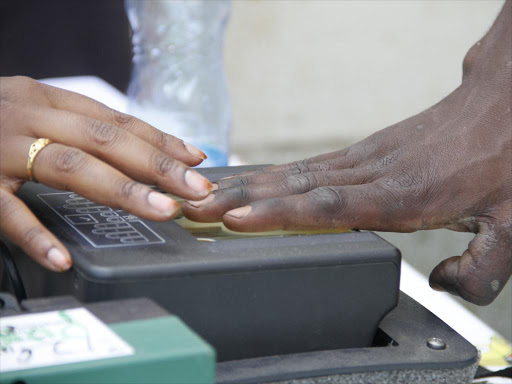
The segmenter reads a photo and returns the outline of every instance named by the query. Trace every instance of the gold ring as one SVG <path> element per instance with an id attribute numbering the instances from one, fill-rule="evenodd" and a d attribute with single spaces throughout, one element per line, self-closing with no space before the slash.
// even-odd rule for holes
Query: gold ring
<path id="1" fill-rule="evenodd" d="M 33 176 L 32 170 L 33 164 L 34 161 L 38 153 L 46 146 L 52 142 L 50 139 L 46 138 L 39 138 L 32 143 L 29 150 L 27 165 L 27 167 L 28 177 L 30 181 L 38 182 L 37 181 Z"/>

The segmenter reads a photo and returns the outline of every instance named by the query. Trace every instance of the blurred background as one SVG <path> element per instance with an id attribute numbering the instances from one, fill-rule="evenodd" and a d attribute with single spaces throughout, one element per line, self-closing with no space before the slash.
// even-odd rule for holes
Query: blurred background
<path id="1" fill-rule="evenodd" d="M 462 62 L 466 52 L 489 30 L 504 1 L 295 1 L 235 1 L 227 32 L 225 50 L 226 66 L 233 108 L 232 150 L 248 163 L 279 163 L 291 161 L 342 148 L 363 139 L 374 132 L 420 112 L 442 99 L 460 85 L 462 76 Z M 405 234 L 379 233 L 400 249 L 404 259 L 427 276 L 438 263 L 448 257 L 462 254 L 474 235 L 442 230 Z M 480 307 L 458 300 L 508 339 L 512 341 L 512 281 L 509 281 L 497 300 L 487 307 Z"/>
<path id="2" fill-rule="evenodd" d="M 462 61 L 466 53 L 489 29 L 503 5 L 502 1 L 235 1 L 227 32 L 225 49 L 226 67 L 233 107 L 232 150 L 248 163 L 283 163 L 342 148 L 354 143 L 379 130 L 422 111 L 443 98 L 459 86 L 462 78 Z M 427 276 L 434 267 L 445 258 L 462 254 L 474 235 L 442 230 L 405 234 L 379 233 L 400 249 L 405 260 Z M 512 341 L 512 281 L 509 281 L 496 301 L 487 307 L 480 307 L 458 300 L 508 339 Z"/>
<path id="3" fill-rule="evenodd" d="M 503 0 L 461 1 L 414 1 L 234 0 L 225 42 L 225 62 L 233 108 L 232 151 L 244 163 L 283 163 L 342 148 L 358 141 L 378 130 L 420 112 L 445 97 L 461 83 L 462 61 L 469 48 L 481 38 L 490 27 L 503 5 Z M 98 75 L 124 93 L 128 84 L 131 65 L 131 47 L 129 26 L 121 0 L 98 1 L 66 0 L 0 0 L 0 75 L 24 74 L 35 78 L 87 75 Z M 405 234 L 380 234 L 401 249 L 404 259 L 426 275 L 444 258 L 462 254 L 473 235 L 440 230 Z M 509 340 L 512 340 L 512 284 L 510 280 L 498 299 L 488 307 L 479 307 L 460 301 Z"/>
<path id="4" fill-rule="evenodd" d="M 462 61 L 467 50 L 485 34 L 503 5 L 503 1 L 295 1 L 234 1 L 226 38 L 225 51 L 226 67 L 232 98 L 234 118 L 232 142 L 234 151 L 250 162 L 280 162 L 339 148 L 358 141 L 376 131 L 421 111 L 445 97 L 460 84 L 462 76 Z"/>

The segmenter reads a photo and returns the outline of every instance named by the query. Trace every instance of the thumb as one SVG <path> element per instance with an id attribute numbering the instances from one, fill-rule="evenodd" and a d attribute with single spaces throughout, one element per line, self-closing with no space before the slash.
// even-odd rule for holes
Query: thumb
<path id="1" fill-rule="evenodd" d="M 503 227 L 482 222 L 479 226 L 479 231 L 469 245 L 467 250 L 460 256 L 448 258 L 435 267 L 430 276 L 429 283 L 432 288 L 438 290 L 443 289 L 468 301 L 478 305 L 488 305 L 495 299 L 506 284 L 512 273 L 512 233 Z"/>

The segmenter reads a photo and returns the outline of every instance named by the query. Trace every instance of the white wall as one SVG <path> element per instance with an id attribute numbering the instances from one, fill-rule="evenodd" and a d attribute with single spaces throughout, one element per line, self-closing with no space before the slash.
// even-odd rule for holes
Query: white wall
<path id="1" fill-rule="evenodd" d="M 489 29 L 504 1 L 355 1 L 317 0 L 313 1 L 281 0 L 254 1 L 234 0 L 225 49 L 227 73 L 232 97 L 234 120 L 232 142 L 234 151 L 254 162 L 287 160 L 286 151 L 299 155 L 345 145 L 361 139 L 375 131 L 423 110 L 451 92 L 460 83 L 463 57 L 469 48 Z M 257 158 L 264 152 L 266 158 Z"/>
<path id="2" fill-rule="evenodd" d="M 256 1 L 235 0 L 227 35 L 225 58 L 232 99 L 234 118 L 232 141 L 233 151 L 250 163 L 281 163 L 340 148 L 361 139 L 378 130 L 425 109 L 448 94 L 460 84 L 462 73 L 462 61 L 467 51 L 489 29 L 503 4 L 503 0 L 467 1 L 428 0 L 420 1 L 323 1 L 278 0 Z M 442 231 L 421 231 L 414 234 L 383 234 L 402 250 L 404 258 L 426 275 L 444 258 L 462 253 L 473 235 Z M 496 301 L 488 307 L 479 307 L 460 301 L 511 341 L 512 331 L 510 327 L 512 290 L 512 279 Z"/>

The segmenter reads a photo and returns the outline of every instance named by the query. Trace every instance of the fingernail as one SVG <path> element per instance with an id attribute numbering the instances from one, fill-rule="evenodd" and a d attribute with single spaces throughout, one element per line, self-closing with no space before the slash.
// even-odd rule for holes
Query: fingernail
<path id="1" fill-rule="evenodd" d="M 212 189 L 212 185 L 210 181 L 199 174 L 191 170 L 187 170 L 185 174 L 185 180 L 187 185 L 193 190 L 205 196 L 209 194 Z"/>
<path id="2" fill-rule="evenodd" d="M 198 201 L 188 201 L 186 202 L 196 208 L 199 208 L 207 204 L 213 200 L 215 196 L 214 194 L 210 194 L 209 196 L 202 200 Z"/>
<path id="3" fill-rule="evenodd" d="M 246 216 L 251 212 L 252 208 L 252 206 L 243 206 L 245 207 L 238 208 L 227 212 L 226 215 L 234 217 L 238 219 L 244 218 Z"/>
<path id="4" fill-rule="evenodd" d="M 184 143 L 184 145 L 188 152 L 194 156 L 204 160 L 207 158 L 206 154 L 204 153 L 196 147 L 191 144 L 187 143 Z"/>
<path id="5" fill-rule="evenodd" d="M 70 268 L 72 264 L 70 259 L 61 251 L 57 248 L 54 247 L 49 250 L 47 254 L 47 258 L 51 265 L 58 271 L 64 271 Z"/>
<path id="6" fill-rule="evenodd" d="M 212 191 L 218 190 L 219 188 L 218 184 L 217 183 L 213 183 L 212 186 Z"/>
<path id="7" fill-rule="evenodd" d="M 440 292 L 445 292 L 446 290 L 442 287 L 439 285 L 435 284 L 431 284 L 430 287 L 434 290 Z"/>
<path id="8" fill-rule="evenodd" d="M 148 201 L 151 206 L 161 213 L 164 217 L 170 217 L 176 212 L 180 205 L 170 198 L 165 195 L 158 192 L 150 192 L 148 196 Z"/>

